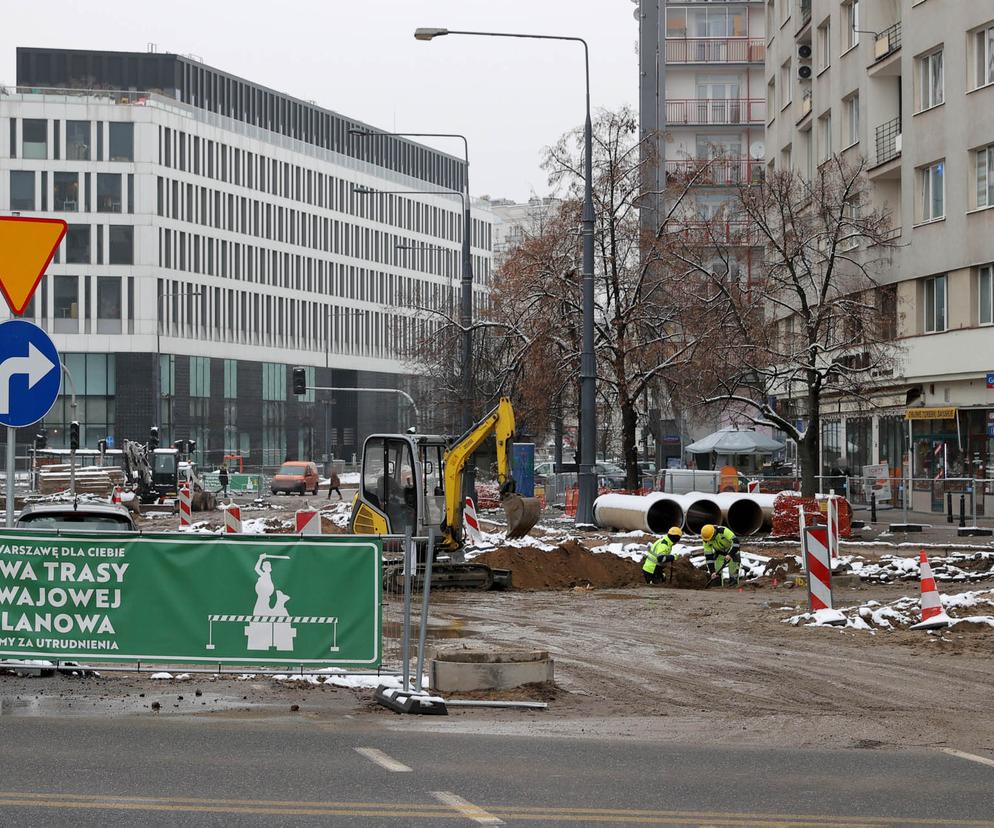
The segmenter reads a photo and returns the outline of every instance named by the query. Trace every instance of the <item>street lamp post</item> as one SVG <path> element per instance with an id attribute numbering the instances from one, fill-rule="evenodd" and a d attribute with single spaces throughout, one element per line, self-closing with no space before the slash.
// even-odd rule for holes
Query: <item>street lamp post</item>
<path id="1" fill-rule="evenodd" d="M 157 403 L 154 421 L 158 421 L 161 414 L 162 391 L 161 344 L 161 333 L 164 322 L 164 299 L 183 296 L 201 297 L 202 293 L 198 290 L 193 291 L 177 291 L 158 294 L 158 312 L 156 338 L 156 369 L 155 373 L 157 382 L 155 398 Z M 170 439 L 174 436 L 171 431 L 172 427 L 172 409 L 170 404 L 170 413 L 169 418 Z M 171 392 L 168 399 L 172 400 L 173 396 Z"/>
<path id="2" fill-rule="evenodd" d="M 463 428 L 468 431 L 474 423 L 473 350 L 473 279 L 471 250 L 472 232 L 471 204 L 468 175 L 469 169 L 468 141 L 465 135 L 454 133 L 395 132 L 377 132 L 354 128 L 349 130 L 349 135 L 365 137 L 380 136 L 391 137 L 440 138 L 455 138 L 462 141 L 465 161 L 463 185 L 463 228 L 461 250 L 461 290 L 460 323 L 462 338 L 462 360 L 461 371 Z"/>
<path id="3" fill-rule="evenodd" d="M 595 218 L 592 193 L 592 126 L 590 108 L 589 49 L 586 41 L 579 37 L 498 32 L 451 30 L 443 28 L 418 28 L 413 35 L 419 40 L 428 41 L 440 36 L 459 35 L 568 41 L 580 43 L 584 48 L 586 103 L 584 131 L 584 193 L 581 228 L 583 242 L 582 251 L 582 348 L 580 370 L 580 457 L 578 478 L 579 490 L 576 519 L 578 525 L 593 524 L 593 502 L 596 495 L 596 478 L 594 469 L 596 456 L 596 363 L 594 351 L 594 230 Z"/>

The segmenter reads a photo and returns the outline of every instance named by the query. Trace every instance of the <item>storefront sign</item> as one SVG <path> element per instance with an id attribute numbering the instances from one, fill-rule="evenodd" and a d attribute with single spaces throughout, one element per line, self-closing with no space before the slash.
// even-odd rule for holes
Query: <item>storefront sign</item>
<path id="1" fill-rule="evenodd" d="M 934 407 L 930 408 L 910 408 L 906 409 L 906 420 L 948 420 L 955 419 L 957 414 L 957 409 L 954 407 Z"/>
<path id="2" fill-rule="evenodd" d="M 379 667 L 381 656 L 381 543 L 378 539 L 350 537 L 141 535 L 123 534 L 92 535 L 0 530 L 0 657 L 119 661 L 167 661 L 219 664 L 325 665 Z"/>
<path id="3" fill-rule="evenodd" d="M 986 385 L 987 389 L 994 389 L 994 372 L 990 372 L 986 374 Z"/>

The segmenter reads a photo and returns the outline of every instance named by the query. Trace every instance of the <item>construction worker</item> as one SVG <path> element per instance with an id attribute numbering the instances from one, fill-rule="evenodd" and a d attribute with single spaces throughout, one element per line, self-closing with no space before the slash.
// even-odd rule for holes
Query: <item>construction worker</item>
<path id="1" fill-rule="evenodd" d="M 662 565 L 673 562 L 676 557 L 673 551 L 675 545 L 682 537 L 682 530 L 678 527 L 671 527 L 665 536 L 658 538 L 651 544 L 643 561 L 643 576 L 647 584 L 664 582 Z"/>
<path id="2" fill-rule="evenodd" d="M 720 579 L 723 569 L 727 565 L 730 579 L 733 585 L 737 585 L 741 560 L 740 545 L 734 533 L 726 527 L 707 524 L 702 527 L 701 536 L 704 543 L 705 561 L 712 582 Z"/>

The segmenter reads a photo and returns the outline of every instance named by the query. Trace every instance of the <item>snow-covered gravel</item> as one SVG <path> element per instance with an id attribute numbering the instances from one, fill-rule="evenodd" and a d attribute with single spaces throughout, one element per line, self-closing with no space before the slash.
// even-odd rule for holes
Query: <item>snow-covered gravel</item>
<path id="1" fill-rule="evenodd" d="M 874 600 L 837 610 L 823 610 L 792 615 L 782 621 L 795 626 L 836 626 L 847 629 L 873 632 L 880 630 L 906 629 L 921 620 L 919 597 L 906 596 L 884 604 Z M 979 624 L 994 627 L 994 589 L 939 596 L 945 611 L 960 611 L 960 616 L 951 615 L 954 625 L 966 623 Z M 962 615 L 962 611 L 974 611 L 968 615 Z"/>

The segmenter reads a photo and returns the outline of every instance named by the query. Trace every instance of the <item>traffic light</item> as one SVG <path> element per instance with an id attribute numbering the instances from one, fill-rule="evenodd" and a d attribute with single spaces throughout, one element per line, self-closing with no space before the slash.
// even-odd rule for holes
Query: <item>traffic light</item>
<path id="1" fill-rule="evenodd" d="M 303 395 L 307 393 L 306 370 L 302 367 L 296 367 L 292 369 L 293 393 L 296 395 Z"/>
<path id="2" fill-rule="evenodd" d="M 78 421 L 72 421 L 70 424 L 70 450 L 74 452 L 78 450 L 80 445 L 80 427 Z"/>
<path id="3" fill-rule="evenodd" d="M 159 447 L 159 431 L 158 427 L 154 426 L 150 430 L 150 435 L 148 443 L 148 448 L 153 451 Z"/>
<path id="4" fill-rule="evenodd" d="M 41 429 L 35 436 L 34 441 L 36 450 L 39 450 L 47 448 L 47 430 Z"/>
<path id="5" fill-rule="evenodd" d="M 108 448 L 106 439 L 102 439 L 98 441 L 97 446 L 98 450 L 101 454 L 105 454 Z"/>

